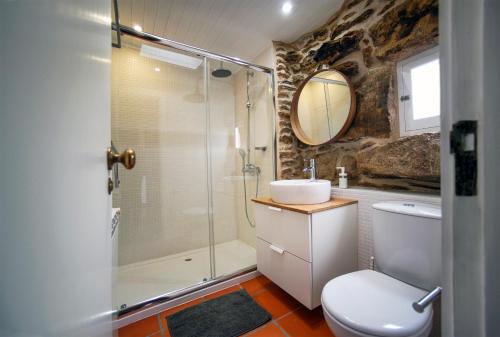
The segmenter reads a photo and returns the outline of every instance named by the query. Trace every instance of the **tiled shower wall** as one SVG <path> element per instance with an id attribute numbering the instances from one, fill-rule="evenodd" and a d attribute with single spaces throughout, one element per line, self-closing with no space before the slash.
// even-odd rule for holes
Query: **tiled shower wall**
<path id="1" fill-rule="evenodd" d="M 332 196 L 337 197 L 351 198 L 358 200 L 358 267 L 360 270 L 369 268 L 370 258 L 374 253 L 374 247 L 372 226 L 373 210 L 371 206 L 375 203 L 387 201 L 412 201 L 436 204 L 441 204 L 441 199 L 439 196 L 423 194 L 390 192 L 365 188 L 358 188 L 340 189 L 336 187 L 332 189 Z"/>

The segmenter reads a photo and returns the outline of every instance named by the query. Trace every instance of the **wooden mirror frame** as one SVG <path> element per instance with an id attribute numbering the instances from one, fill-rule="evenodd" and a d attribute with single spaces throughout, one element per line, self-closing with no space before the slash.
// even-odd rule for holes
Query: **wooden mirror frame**
<path id="1" fill-rule="evenodd" d="M 341 72 L 335 69 L 322 69 L 314 72 L 301 82 L 294 95 L 292 101 L 290 119 L 293 132 L 302 143 L 313 146 L 317 146 L 329 143 L 337 140 L 345 134 L 351 125 L 354 119 L 356 111 L 356 94 L 351 82 L 347 76 Z M 330 71 L 334 71 L 340 74 L 345 80 L 349 88 L 351 96 L 351 104 L 347 119 L 343 126 L 337 134 L 336 136 L 323 143 L 316 144 L 312 140 L 304 131 L 300 125 L 298 114 L 298 102 L 303 89 L 310 79 L 320 73 L 327 72 Z"/>

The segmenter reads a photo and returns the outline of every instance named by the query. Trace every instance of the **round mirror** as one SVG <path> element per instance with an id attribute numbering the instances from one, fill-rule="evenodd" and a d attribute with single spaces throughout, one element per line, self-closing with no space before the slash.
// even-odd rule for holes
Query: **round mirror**
<path id="1" fill-rule="evenodd" d="M 354 91 L 350 82 L 345 75 L 335 70 L 320 70 L 311 75 L 302 82 L 292 100 L 291 122 L 293 130 L 298 139 L 304 143 L 310 145 L 319 145 L 340 138 L 347 130 L 351 124 L 356 110 L 355 105 L 356 101 Z"/>

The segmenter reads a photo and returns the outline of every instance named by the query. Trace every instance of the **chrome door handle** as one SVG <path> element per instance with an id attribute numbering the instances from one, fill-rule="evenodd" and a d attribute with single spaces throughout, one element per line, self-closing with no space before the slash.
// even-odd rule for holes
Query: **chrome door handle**
<path id="1" fill-rule="evenodd" d="M 120 163 L 126 168 L 130 170 L 134 168 L 136 161 L 136 154 L 134 150 L 130 148 L 127 149 L 121 153 L 115 152 L 110 146 L 107 150 L 107 162 L 108 170 L 112 169 L 114 164 Z"/>

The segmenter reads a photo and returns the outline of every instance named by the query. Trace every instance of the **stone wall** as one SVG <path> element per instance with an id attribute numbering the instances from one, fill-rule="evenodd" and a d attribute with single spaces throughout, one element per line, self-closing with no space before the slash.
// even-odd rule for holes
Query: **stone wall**
<path id="1" fill-rule="evenodd" d="M 318 174 L 320 178 L 337 181 L 336 166 L 346 166 L 351 185 L 370 186 L 386 189 L 398 189 L 439 193 L 440 185 L 439 134 L 429 134 L 400 138 L 399 131 L 396 73 L 396 62 L 438 45 L 438 0 L 346 0 L 336 15 L 323 26 L 292 43 L 274 42 L 276 57 L 276 72 L 278 87 L 277 97 L 279 146 L 279 172 L 282 179 L 302 178 L 303 158 L 317 158 Z M 290 122 L 291 102 L 297 87 L 304 78 L 319 67 L 327 67 L 339 70 L 351 79 L 356 93 L 357 111 L 351 128 L 339 141 L 318 146 L 309 146 L 300 142 L 293 133 Z"/>

